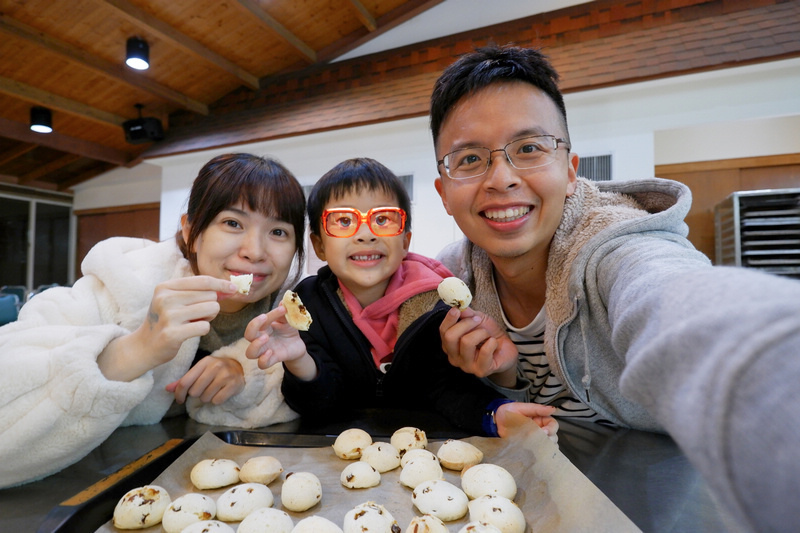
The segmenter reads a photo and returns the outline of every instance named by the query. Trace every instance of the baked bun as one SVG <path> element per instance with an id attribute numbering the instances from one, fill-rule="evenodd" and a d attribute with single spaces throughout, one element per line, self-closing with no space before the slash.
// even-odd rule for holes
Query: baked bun
<path id="1" fill-rule="evenodd" d="M 409 525 L 405 531 L 405 533 L 448 533 L 449 531 L 446 525 L 438 518 L 432 515 L 415 516 L 410 522 Z"/>
<path id="2" fill-rule="evenodd" d="M 299 512 L 306 511 L 320 502 L 322 495 L 322 488 L 319 479 L 313 474 L 309 472 L 291 472 L 287 474 L 282 486 L 281 495 L 281 503 L 283 507 L 291 511 Z"/>
<path id="3" fill-rule="evenodd" d="M 463 311 L 469 306 L 472 300 L 472 295 L 466 283 L 459 278 L 455 277 L 447 277 L 441 281 L 438 287 L 438 293 L 441 299 L 450 306 L 458 308 Z"/>
<path id="4" fill-rule="evenodd" d="M 310 516 L 299 521 L 295 526 L 291 533 L 344 533 L 338 525 L 323 517 L 319 516 Z"/>
<path id="5" fill-rule="evenodd" d="M 249 459 L 242 465 L 239 474 L 240 481 L 247 483 L 259 483 L 268 485 L 278 478 L 283 471 L 282 465 L 279 460 L 272 456 L 257 456 Z"/>
<path id="6" fill-rule="evenodd" d="M 401 458 L 409 449 L 419 448 L 426 449 L 428 443 L 426 435 L 423 430 L 413 427 L 403 427 L 394 432 L 389 442 L 399 451 Z"/>
<path id="7" fill-rule="evenodd" d="M 399 533 L 401 529 L 389 511 L 381 505 L 371 501 L 369 501 L 358 505 L 346 513 L 343 524 L 343 533 Z"/>
<path id="8" fill-rule="evenodd" d="M 212 498 L 203 494 L 195 493 L 188 493 L 173 500 L 169 505 L 165 511 L 162 518 L 162 527 L 166 533 L 180 533 L 188 526 L 195 523 L 214 519 L 216 516 L 216 503 Z"/>
<path id="9" fill-rule="evenodd" d="M 401 471 L 399 478 L 400 483 L 414 490 L 420 483 L 425 481 L 443 479 L 443 472 L 437 458 L 432 454 L 429 456 L 422 455 L 408 461 Z"/>
<path id="10" fill-rule="evenodd" d="M 282 298 L 282 302 L 286 310 L 286 319 L 289 325 L 299 330 L 308 331 L 312 321 L 311 315 L 303 304 L 298 294 L 292 290 L 287 290 Z"/>
<path id="11" fill-rule="evenodd" d="M 437 451 L 437 456 L 442 466 L 451 470 L 461 471 L 466 467 L 478 464 L 483 460 L 483 452 L 472 444 L 458 440 L 451 439 L 444 442 Z"/>
<path id="12" fill-rule="evenodd" d="M 146 485 L 129 491 L 118 501 L 113 514 L 113 525 L 120 529 L 143 529 L 157 524 L 161 522 L 163 514 L 171 502 L 171 498 L 165 489 L 156 485 Z"/>
<path id="13" fill-rule="evenodd" d="M 432 452 L 426 449 L 418 448 L 414 448 L 407 451 L 402 455 L 400 463 L 403 468 L 409 461 L 418 457 L 424 457 L 438 461 L 438 457 Z"/>
<path id="14" fill-rule="evenodd" d="M 413 491 L 412 500 L 415 507 L 424 514 L 430 514 L 446 522 L 460 519 L 467 514 L 469 500 L 466 494 L 459 488 L 445 480 L 435 479 L 420 483 Z"/>
<path id="15" fill-rule="evenodd" d="M 208 520 L 206 521 L 198 522 L 190 525 L 183 529 L 180 533 L 236 533 L 233 528 L 223 522 L 216 520 Z M 242 531 L 240 527 L 238 531 Z"/>
<path id="16" fill-rule="evenodd" d="M 194 486 L 198 489 L 202 490 L 219 488 L 240 482 L 239 477 L 240 467 L 235 461 L 228 459 L 205 459 L 197 463 L 192 469 L 190 474 L 190 478 Z"/>
<path id="17" fill-rule="evenodd" d="M 241 521 L 254 510 L 264 507 L 272 507 L 274 500 L 273 496 L 268 486 L 258 483 L 245 483 L 230 488 L 217 498 L 217 519 L 228 522 Z"/>
<path id="18" fill-rule="evenodd" d="M 502 533 L 501 530 L 491 524 L 480 522 L 474 521 L 476 522 L 470 522 L 460 529 L 458 533 Z"/>
<path id="19" fill-rule="evenodd" d="M 340 478 L 341 484 L 345 487 L 353 489 L 368 488 L 380 485 L 381 475 L 375 468 L 365 461 L 360 460 L 347 465 L 341 474 Z"/>
<path id="20" fill-rule="evenodd" d="M 368 463 L 380 473 L 391 471 L 399 467 L 401 463 L 400 455 L 397 449 L 389 443 L 383 442 L 374 442 L 362 450 L 361 456 L 361 460 Z"/>
<path id="21" fill-rule="evenodd" d="M 256 509 L 241 521 L 236 533 L 291 533 L 293 526 L 293 522 L 290 516 L 284 511 L 268 507 Z"/>
<path id="22" fill-rule="evenodd" d="M 230 275 L 230 281 L 234 283 L 237 288 L 237 292 L 240 294 L 248 294 L 253 280 L 253 274 L 245 274 L 241 275 Z"/>
<path id="23" fill-rule="evenodd" d="M 461 486 L 464 491 L 472 500 L 487 495 L 495 495 L 502 496 L 511 500 L 516 496 L 517 488 L 515 481 L 511 473 L 504 468 L 494 464 L 488 463 L 471 466 L 461 473 Z"/>
<path id="24" fill-rule="evenodd" d="M 507 498 L 501 496 L 487 495 L 473 500 L 469 502 L 469 518 L 470 522 L 476 521 L 493 525 L 499 529 L 502 533 L 524 533 L 526 524 L 524 515 L 520 509 L 514 502 Z"/>
<path id="25" fill-rule="evenodd" d="M 358 428 L 350 428 L 340 433 L 332 446 L 334 451 L 339 458 L 347 460 L 356 459 L 360 458 L 363 450 L 372 444 L 372 437 L 365 431 Z"/>

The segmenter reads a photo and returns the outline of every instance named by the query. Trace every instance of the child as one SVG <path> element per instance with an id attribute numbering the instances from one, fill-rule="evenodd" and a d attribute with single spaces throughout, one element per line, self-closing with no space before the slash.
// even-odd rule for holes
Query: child
<path id="1" fill-rule="evenodd" d="M 513 404 L 479 379 L 450 365 L 441 347 L 439 327 L 449 307 L 437 297 L 438 282 L 452 274 L 438 261 L 409 252 L 410 237 L 410 201 L 402 184 L 394 174 L 375 160 L 363 158 L 344 161 L 325 174 L 317 183 L 309 196 L 308 209 L 312 243 L 318 256 L 329 264 L 299 284 L 296 290 L 314 320 L 308 332 L 300 332 L 307 351 L 291 355 L 264 354 L 263 367 L 283 359 L 286 371 L 281 389 L 288 404 L 304 417 L 327 417 L 344 413 L 353 407 L 392 407 L 435 410 L 459 427 L 472 432 L 495 436 L 504 432 L 501 413 L 517 411 L 533 418 L 553 437 L 558 426 L 550 416 L 553 408 L 531 404 Z M 257 352 L 259 339 L 250 347 Z"/>

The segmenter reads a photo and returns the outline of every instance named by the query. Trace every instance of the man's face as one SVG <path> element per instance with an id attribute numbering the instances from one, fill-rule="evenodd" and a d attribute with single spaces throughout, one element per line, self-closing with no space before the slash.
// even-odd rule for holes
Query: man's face
<path id="1" fill-rule="evenodd" d="M 454 180 L 447 176 L 443 165 L 439 166 L 440 177 L 436 179 L 435 186 L 447 211 L 470 240 L 488 252 L 492 259 L 526 257 L 542 260 L 546 259 L 553 236 L 561 220 L 565 199 L 575 191 L 578 156 L 570 153 L 560 143 L 554 161 L 547 166 L 523 170 L 512 167 L 502 152 L 493 152 L 491 164 L 484 175 L 462 180 Z M 531 135 L 551 135 L 564 139 L 566 131 L 556 106 L 545 93 L 529 84 L 521 82 L 504 82 L 494 84 L 464 98 L 453 107 L 441 127 L 436 149 L 437 161 L 454 150 L 470 147 L 502 148 L 511 141 Z"/>

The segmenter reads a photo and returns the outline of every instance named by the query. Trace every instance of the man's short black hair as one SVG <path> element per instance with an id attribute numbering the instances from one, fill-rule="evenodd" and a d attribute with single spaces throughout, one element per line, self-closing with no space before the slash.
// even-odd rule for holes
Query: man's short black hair
<path id="1" fill-rule="evenodd" d="M 406 219 L 405 232 L 411 231 L 411 212 L 410 199 L 403 183 L 394 173 L 381 163 L 371 158 L 355 158 L 343 161 L 330 170 L 317 181 L 308 197 L 307 210 L 311 234 L 321 235 L 321 217 L 325 206 L 330 200 L 340 198 L 349 192 L 358 193 L 364 191 L 381 191 L 396 197 L 398 205 L 393 207 L 399 207 L 406 212 Z"/>
<path id="2" fill-rule="evenodd" d="M 515 47 L 487 46 L 466 54 L 450 65 L 436 81 L 431 98 L 430 117 L 430 125 L 435 147 L 443 123 L 451 109 L 464 97 L 497 82 L 508 81 L 520 81 L 528 83 L 540 89 L 550 97 L 561 113 L 566 135 L 566 110 L 563 97 L 558 87 L 559 76 L 545 55 L 538 49 Z"/>

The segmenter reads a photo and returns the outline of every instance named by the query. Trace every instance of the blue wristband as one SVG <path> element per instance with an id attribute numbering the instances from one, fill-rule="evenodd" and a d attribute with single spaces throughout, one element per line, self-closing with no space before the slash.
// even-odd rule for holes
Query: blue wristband
<path id="1" fill-rule="evenodd" d="M 482 429 L 487 436 L 495 437 L 499 436 L 495 418 L 495 412 L 501 405 L 513 402 L 513 400 L 506 398 L 497 398 L 499 399 L 492 400 L 487 407 L 482 422 Z"/>

